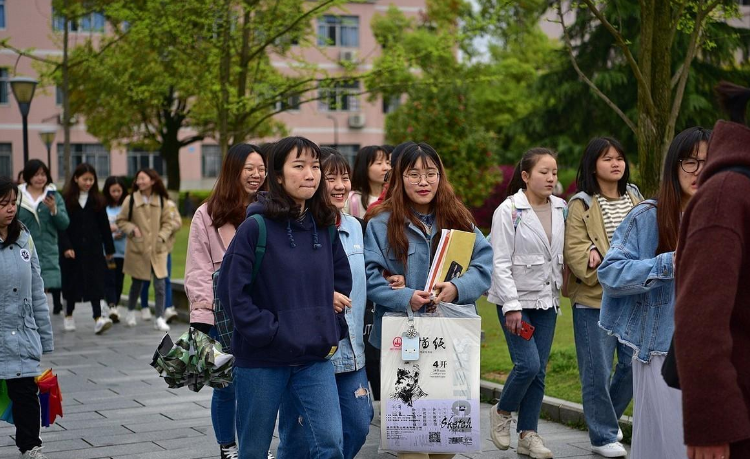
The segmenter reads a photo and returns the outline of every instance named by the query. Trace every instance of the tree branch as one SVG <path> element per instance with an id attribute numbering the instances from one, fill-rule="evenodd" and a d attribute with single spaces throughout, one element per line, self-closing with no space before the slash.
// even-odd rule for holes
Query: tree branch
<path id="1" fill-rule="evenodd" d="M 628 46 L 623 37 L 618 30 L 614 28 L 601 11 L 598 10 L 592 0 L 582 0 L 601 23 L 610 33 L 614 37 L 617 44 L 622 50 L 629 65 L 637 81 L 639 88 L 646 96 L 650 112 L 655 112 L 655 107 L 650 88 L 647 84 L 639 66 L 632 54 Z M 557 0 L 562 15 L 562 0 Z"/>
<path id="2" fill-rule="evenodd" d="M 610 107 L 626 124 L 630 128 L 634 134 L 637 134 L 637 129 L 635 125 L 621 109 L 598 88 L 595 83 L 588 78 L 580 68 L 576 60 L 567 27 L 566 27 L 563 14 L 561 0 L 559 0 L 557 11 L 563 31 L 564 42 L 572 64 L 576 72 L 583 81 L 590 87 L 592 91 Z"/>

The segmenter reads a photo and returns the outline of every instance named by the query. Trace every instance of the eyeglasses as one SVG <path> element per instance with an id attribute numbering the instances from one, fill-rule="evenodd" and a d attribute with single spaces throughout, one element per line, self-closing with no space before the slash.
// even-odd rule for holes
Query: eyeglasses
<path id="1" fill-rule="evenodd" d="M 693 158 L 684 159 L 680 160 L 680 166 L 683 171 L 687 173 L 694 173 L 704 167 L 706 160 L 700 160 Z"/>
<path id="2" fill-rule="evenodd" d="M 255 175 L 257 171 L 258 175 L 265 177 L 266 175 L 267 177 L 267 170 L 264 168 L 257 168 L 253 166 L 249 166 L 251 167 L 245 167 L 244 170 L 249 172 L 251 175 Z"/>
<path id="3" fill-rule="evenodd" d="M 430 171 L 424 174 L 413 171 L 404 175 L 405 178 L 407 178 L 410 184 L 415 185 L 419 184 L 421 181 L 421 179 L 423 176 L 428 184 L 434 184 L 438 179 L 440 175 L 437 171 Z"/>

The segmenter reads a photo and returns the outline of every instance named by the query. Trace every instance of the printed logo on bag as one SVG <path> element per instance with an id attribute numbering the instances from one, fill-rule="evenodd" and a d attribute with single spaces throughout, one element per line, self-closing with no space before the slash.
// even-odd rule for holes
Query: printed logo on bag
<path id="1" fill-rule="evenodd" d="M 399 336 L 396 337 L 395 336 L 392 342 L 393 348 L 391 349 L 401 349 L 402 345 L 402 338 Z"/>
<path id="2" fill-rule="evenodd" d="M 20 251 L 20 255 L 24 262 L 29 262 L 31 258 L 30 252 L 26 249 L 21 249 Z"/>

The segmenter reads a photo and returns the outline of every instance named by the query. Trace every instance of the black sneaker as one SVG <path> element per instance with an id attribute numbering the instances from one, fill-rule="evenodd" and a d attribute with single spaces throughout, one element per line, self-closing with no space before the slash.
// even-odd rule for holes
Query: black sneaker
<path id="1" fill-rule="evenodd" d="M 232 443 L 228 445 L 220 445 L 220 455 L 221 459 L 239 459 L 239 455 L 238 448 L 236 443 Z"/>

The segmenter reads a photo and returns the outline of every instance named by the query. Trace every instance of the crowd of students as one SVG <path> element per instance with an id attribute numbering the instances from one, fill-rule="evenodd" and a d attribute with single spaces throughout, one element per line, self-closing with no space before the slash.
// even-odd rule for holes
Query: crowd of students
<path id="1" fill-rule="evenodd" d="M 213 192 L 194 214 L 190 228 L 185 275 L 191 327 L 219 339 L 213 308 L 219 303 L 232 314 L 231 353 L 236 357 L 232 385 L 214 391 L 210 415 L 222 458 L 267 459 L 277 419 L 280 439 L 278 458 L 354 458 L 365 442 L 373 414 L 383 315 L 387 312 L 425 312 L 440 302 L 473 305 L 484 294 L 495 305 L 513 365 L 498 402 L 489 412 L 491 440 L 499 450 L 511 448 L 511 429 L 516 423 L 517 453 L 535 458 L 554 457 L 538 430 L 546 373 L 562 296 L 570 297 L 584 413 L 593 453 L 603 457 L 626 457 L 618 420 L 634 399 L 631 458 L 726 459 L 750 455 L 750 374 L 746 362 L 750 314 L 745 306 L 750 270 L 750 176 L 720 173 L 737 164 L 750 170 L 750 131 L 742 122 L 750 90 L 727 85 L 722 88 L 734 122 L 720 122 L 714 132 L 696 126 L 677 133 L 666 155 L 659 189 L 654 199 L 646 199 L 631 181 L 626 152 L 616 138 L 593 138 L 583 153 L 576 178 L 577 193 L 567 203 L 556 195 L 558 166 L 554 150 L 532 147 L 518 161 L 505 199 L 495 211 L 486 239 L 451 185 L 439 153 L 426 143 L 363 147 L 352 168 L 340 153 L 297 136 L 260 146 L 238 144 L 229 149 Z M 97 335 L 120 319 L 117 309 L 125 273 L 132 278 L 125 324 L 136 325 L 135 310 L 144 285 L 151 281 L 156 291 L 156 330 L 168 331 L 169 252 L 182 222 L 156 171 L 139 170 L 130 196 L 121 178 L 109 177 L 100 193 L 95 169 L 86 163 L 78 166 L 61 194 L 55 190 L 47 166 L 35 159 L 25 166 L 23 186 L 0 178 L 0 263 L 7 275 L 0 283 L 4 298 L 17 297 L 12 309 L 1 308 L 4 323 L 10 323 L 31 350 L 0 365 L 0 378 L 7 379 L 18 430 L 16 441 L 21 453 L 38 452 L 42 442 L 27 413 L 40 409 L 31 385 L 42 353 L 54 350 L 45 289 L 58 312 L 65 308 L 65 330 L 74 331 L 73 308 L 78 301 L 90 302 Z M 423 292 L 437 239 L 443 228 L 476 233 L 470 264 L 461 276 Z M 675 355 L 683 391 L 668 386 L 662 375 Z M 403 459 L 450 458 L 447 454 L 399 453 Z M 5 336 L 0 353 L 9 353 Z"/>

